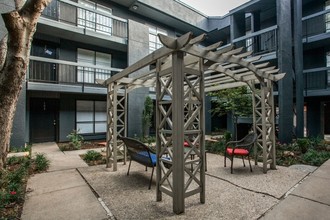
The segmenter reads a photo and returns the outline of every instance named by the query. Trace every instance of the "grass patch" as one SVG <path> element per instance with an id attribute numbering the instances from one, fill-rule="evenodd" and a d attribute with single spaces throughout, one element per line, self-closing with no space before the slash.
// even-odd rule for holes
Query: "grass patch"
<path id="1" fill-rule="evenodd" d="M 104 155 L 101 154 L 101 153 L 94 150 L 90 150 L 85 153 L 87 154 L 81 155 L 80 155 L 83 160 L 90 166 L 97 165 L 105 164 L 106 163 L 106 159 Z"/>

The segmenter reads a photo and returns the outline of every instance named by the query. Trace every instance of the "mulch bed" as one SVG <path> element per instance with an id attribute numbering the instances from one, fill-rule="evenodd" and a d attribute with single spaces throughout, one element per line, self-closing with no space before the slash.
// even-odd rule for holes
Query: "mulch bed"
<path id="1" fill-rule="evenodd" d="M 84 141 L 80 149 L 89 149 L 104 148 L 105 146 L 100 143 L 105 142 L 105 140 L 96 140 L 94 141 Z M 58 147 L 63 151 L 67 151 L 78 150 L 68 142 L 63 142 L 61 143 L 57 143 Z"/>

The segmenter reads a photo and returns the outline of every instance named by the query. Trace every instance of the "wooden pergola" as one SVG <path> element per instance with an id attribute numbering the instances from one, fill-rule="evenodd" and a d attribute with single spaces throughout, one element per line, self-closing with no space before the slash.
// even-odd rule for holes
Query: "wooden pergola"
<path id="1" fill-rule="evenodd" d="M 107 142 L 107 167 L 113 166 L 113 170 L 117 171 L 117 160 L 122 157 L 126 163 L 126 152 L 123 143 L 117 139 L 118 135 L 126 136 L 127 94 L 137 88 L 142 87 L 156 87 L 156 124 L 157 174 L 156 183 L 157 201 L 162 201 L 162 192 L 173 198 L 173 211 L 178 214 L 184 212 L 185 198 L 200 193 L 200 203 L 205 203 L 205 111 L 204 102 L 205 92 L 214 91 L 246 85 L 250 87 L 253 95 L 253 130 L 259 136 L 255 149 L 255 163 L 257 163 L 257 151 L 262 152 L 263 170 L 266 174 L 269 164 L 271 169 L 276 169 L 275 144 L 275 124 L 272 82 L 280 80 L 285 74 L 267 63 L 257 63 L 260 57 L 251 57 L 252 51 L 242 52 L 243 48 L 234 49 L 232 45 L 219 49 L 221 42 L 205 47 L 199 44 L 205 39 L 205 34 L 193 38 L 192 33 L 188 32 L 177 39 L 159 34 L 160 41 L 165 45 L 102 83 L 107 85 L 107 109 L 108 113 Z M 152 64 L 157 64 L 155 69 L 131 78 L 130 74 Z M 185 141 L 191 148 L 183 148 Z"/>

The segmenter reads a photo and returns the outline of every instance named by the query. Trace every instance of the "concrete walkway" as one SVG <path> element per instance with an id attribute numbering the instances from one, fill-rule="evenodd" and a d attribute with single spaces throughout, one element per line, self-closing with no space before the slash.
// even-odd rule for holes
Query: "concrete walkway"
<path id="1" fill-rule="evenodd" d="M 48 172 L 31 177 L 28 182 L 28 190 L 22 216 L 22 220 L 47 219 L 169 219 L 280 219 L 329 219 L 330 213 L 330 160 L 314 171 L 313 167 L 305 166 L 297 166 L 290 168 L 277 166 L 277 170 L 271 170 L 266 174 L 262 174 L 262 167 L 253 166 L 253 173 L 249 173 L 249 167 L 243 167 L 240 160 L 236 160 L 234 167 L 234 174 L 230 174 L 230 168 L 223 168 L 223 156 L 208 154 L 208 170 L 206 176 L 206 204 L 200 204 L 198 195 L 192 196 L 186 199 L 185 213 L 180 215 L 172 214 L 172 199 L 164 194 L 162 202 L 155 202 L 155 183 L 154 181 L 151 190 L 147 189 L 150 173 L 150 168 L 147 173 L 142 166 L 133 162 L 129 176 L 126 175 L 127 165 L 119 163 L 117 172 L 107 169 L 104 165 L 89 167 L 77 156 L 84 151 L 61 152 L 54 143 L 47 143 L 33 146 L 33 153 L 40 152 L 45 153 L 52 163 Z"/>
<path id="2" fill-rule="evenodd" d="M 87 167 L 87 165 L 78 155 L 83 153 L 85 151 L 65 152 L 61 152 L 55 143 L 44 143 L 33 145 L 32 152 L 33 156 L 37 153 L 45 153 L 47 157 L 51 162 L 48 172 L 34 175 L 28 181 L 26 199 L 23 209 L 22 220 L 31 220 L 64 219 L 110 219 L 102 205 L 102 201 L 93 193 L 91 189 L 79 173 L 76 168 Z"/>

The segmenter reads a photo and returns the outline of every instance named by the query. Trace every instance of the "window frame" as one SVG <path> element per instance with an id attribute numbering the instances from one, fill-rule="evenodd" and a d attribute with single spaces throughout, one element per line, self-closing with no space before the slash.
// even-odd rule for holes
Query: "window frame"
<path id="1" fill-rule="evenodd" d="M 77 99 L 75 102 L 75 108 L 76 106 L 75 115 L 75 128 L 79 134 L 84 135 L 95 135 L 104 134 L 106 133 L 107 121 L 107 111 L 106 109 L 107 103 L 106 101 L 98 100 L 89 100 Z M 91 113 L 92 118 L 91 118 L 88 120 L 79 120 L 78 122 L 78 115 L 79 111 L 78 106 L 78 102 L 84 102 L 92 104 L 92 111 L 87 112 L 87 113 Z M 104 119 L 102 120 L 97 120 L 97 113 L 102 111 L 97 111 L 96 107 L 96 103 L 103 103 L 105 111 L 103 115 Z M 92 131 L 90 132 L 81 132 L 79 127 L 78 124 L 91 124 L 92 128 Z M 99 124 L 105 124 L 105 128 L 104 131 L 97 131 L 97 125 L 101 125 Z"/>

